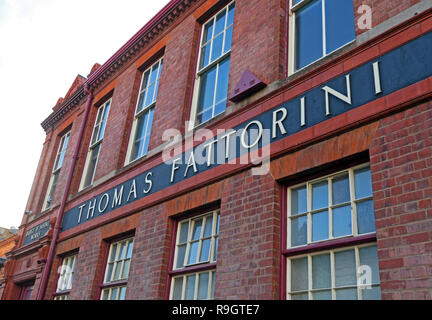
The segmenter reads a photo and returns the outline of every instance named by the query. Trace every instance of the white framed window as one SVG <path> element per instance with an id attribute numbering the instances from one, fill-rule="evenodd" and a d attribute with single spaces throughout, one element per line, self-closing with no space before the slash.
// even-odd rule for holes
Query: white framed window
<path id="1" fill-rule="evenodd" d="M 218 209 L 209 213 L 188 219 L 183 220 L 178 222 L 178 227 L 173 269 L 173 275 L 171 285 L 171 292 L 170 299 L 177 300 L 214 299 L 215 264 L 217 260 L 219 229 L 220 227 L 220 214 Z M 191 273 L 187 270 L 192 268 L 196 268 Z"/>
<path id="2" fill-rule="evenodd" d="M 288 216 L 288 228 L 287 247 L 291 248 L 304 246 L 309 244 L 347 237 L 353 237 L 376 232 L 370 166 L 367 164 L 356 167 L 325 177 L 314 180 L 288 189 Z"/>
<path id="3" fill-rule="evenodd" d="M 216 14 L 203 25 L 201 35 L 199 56 L 194 89 L 194 95 L 191 112 L 191 118 L 189 130 L 212 119 L 226 110 L 231 49 L 235 7 L 235 2 L 232 2 Z"/>
<path id="4" fill-rule="evenodd" d="M 214 299 L 215 273 L 214 269 L 211 271 L 207 271 L 178 276 L 172 279 L 172 285 L 171 300 L 209 300 Z"/>
<path id="5" fill-rule="evenodd" d="M 356 36 L 355 31 L 354 14 L 353 1 L 327 0 L 290 0 L 290 44 L 289 42 L 290 51 L 289 72 L 291 74 L 303 68 L 324 57 L 355 40 Z"/>
<path id="6" fill-rule="evenodd" d="M 133 245 L 133 238 L 131 238 L 111 244 L 110 248 L 104 276 L 104 281 L 101 294 L 101 300 L 125 300 L 126 295 L 127 283 L 132 255 Z"/>
<path id="7" fill-rule="evenodd" d="M 79 255 L 73 255 L 63 259 L 62 265 L 60 268 L 60 274 L 58 279 L 55 300 L 69 300 L 69 293 L 72 288 L 72 285 L 74 277 L 76 267 L 77 257 Z"/>
<path id="8" fill-rule="evenodd" d="M 69 140 L 70 136 L 70 131 L 61 137 L 53 168 L 52 173 L 48 187 L 47 192 L 44 203 L 43 210 L 47 210 L 51 208 L 53 199 L 58 181 L 60 173 L 64 160 Z"/>
<path id="9" fill-rule="evenodd" d="M 376 244 L 368 244 L 364 245 L 344 248 L 303 255 L 287 259 L 287 298 L 291 300 L 380 300 L 381 296 L 380 281 L 377 250 Z M 363 280 L 358 277 L 359 273 L 363 276 Z"/>
<path id="10" fill-rule="evenodd" d="M 148 151 L 154 113 L 160 79 L 163 63 L 163 58 L 161 58 L 149 68 L 143 72 L 134 120 L 132 127 L 128 150 L 126 158 L 126 164 L 130 163 L 146 155 Z"/>
<path id="11" fill-rule="evenodd" d="M 96 169 L 99 155 L 104 134 L 106 126 L 108 116 L 111 104 L 111 99 L 110 99 L 98 108 L 97 116 L 95 122 L 88 152 L 81 182 L 80 186 L 80 190 L 81 190 L 93 184 Z"/>

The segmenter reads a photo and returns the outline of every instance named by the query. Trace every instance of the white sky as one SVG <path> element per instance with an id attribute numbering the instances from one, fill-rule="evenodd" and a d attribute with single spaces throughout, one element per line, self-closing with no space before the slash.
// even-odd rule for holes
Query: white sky
<path id="1" fill-rule="evenodd" d="M 51 112 L 59 97 L 64 97 L 77 74 L 87 76 L 95 62 L 103 64 L 170 0 L 151 1 L 144 0 L 0 0 L 0 152 L 0 227 L 19 226 L 24 212 L 46 134 L 40 124 Z"/>

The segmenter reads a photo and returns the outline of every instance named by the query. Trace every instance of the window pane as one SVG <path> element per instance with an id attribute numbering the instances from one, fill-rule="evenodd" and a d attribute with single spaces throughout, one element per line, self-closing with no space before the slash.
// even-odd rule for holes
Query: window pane
<path id="1" fill-rule="evenodd" d="M 228 10 L 227 25 L 228 27 L 233 24 L 234 20 L 235 4 L 234 2 L 229 8 Z"/>
<path id="2" fill-rule="evenodd" d="M 200 239 L 201 235 L 201 234 L 203 219 L 201 218 L 202 219 L 195 220 L 194 223 L 194 230 L 192 240 L 196 240 Z"/>
<path id="3" fill-rule="evenodd" d="M 153 98 L 155 90 L 156 83 L 152 83 L 147 90 L 147 99 L 146 97 L 145 107 L 147 107 L 153 103 Z"/>
<path id="4" fill-rule="evenodd" d="M 91 150 L 90 154 L 90 158 L 88 167 L 84 184 L 84 187 L 86 187 L 92 184 L 97 162 L 98 157 L 101 145 L 100 144 L 95 147 L 95 148 Z"/>
<path id="5" fill-rule="evenodd" d="M 216 65 L 206 72 L 201 76 L 200 91 L 197 110 L 197 114 L 199 114 L 203 111 L 213 106 L 214 102 L 215 87 L 216 77 Z M 198 118 L 198 122 L 201 123 L 209 119 L 202 119 Z"/>
<path id="6" fill-rule="evenodd" d="M 206 24 L 204 28 L 203 41 L 205 43 L 211 40 L 213 32 L 214 20 L 211 20 L 210 22 Z"/>
<path id="7" fill-rule="evenodd" d="M 104 300 L 108 300 L 109 290 L 107 289 L 105 290 L 103 290 L 102 297 L 101 299 Z"/>
<path id="8" fill-rule="evenodd" d="M 362 289 L 362 299 L 365 300 L 381 300 L 381 290 L 379 286 L 377 286 L 370 289 Z"/>
<path id="9" fill-rule="evenodd" d="M 352 233 L 352 226 L 351 209 L 351 205 L 334 209 L 333 210 L 333 236 L 336 237 L 340 237 L 353 234 Z"/>
<path id="10" fill-rule="evenodd" d="M 233 27 L 231 27 L 227 29 L 225 38 L 224 53 L 228 52 L 231 48 L 232 42 L 232 37 Z"/>
<path id="11" fill-rule="evenodd" d="M 193 275 L 187 276 L 186 285 L 186 295 L 185 299 L 188 300 L 194 300 L 195 286 L 196 275 L 195 274 Z"/>
<path id="12" fill-rule="evenodd" d="M 303 213 L 307 212 L 307 190 L 306 186 L 304 186 L 299 188 L 291 190 L 291 215 L 294 215 L 299 213 Z"/>
<path id="13" fill-rule="evenodd" d="M 373 246 L 369 247 L 359 248 L 360 264 L 360 266 L 368 266 L 371 270 L 371 274 L 372 278 L 371 279 L 372 283 L 366 283 L 365 285 L 373 284 L 377 284 L 380 283 L 379 267 L 378 262 L 378 257 L 377 248 L 376 246 Z"/>
<path id="14" fill-rule="evenodd" d="M 181 222 L 180 228 L 180 232 L 179 243 L 186 243 L 188 240 L 189 225 L 189 221 L 187 221 L 182 223 Z"/>
<path id="15" fill-rule="evenodd" d="M 213 40 L 213 44 L 212 51 L 211 59 L 212 63 L 214 61 L 222 55 L 222 50 L 224 34 L 220 34 Z"/>
<path id="16" fill-rule="evenodd" d="M 210 57 L 211 43 L 209 42 L 208 44 L 204 46 L 201 50 L 200 67 L 200 69 L 204 68 L 206 66 L 210 63 Z"/>
<path id="17" fill-rule="evenodd" d="M 217 228 L 216 234 L 219 234 L 220 224 L 220 214 L 218 214 L 217 221 L 217 227 L 216 230 Z"/>
<path id="18" fill-rule="evenodd" d="M 325 1 L 326 27 L 326 50 L 328 54 L 335 50 L 355 39 L 354 12 L 352 1 L 327 0 Z"/>
<path id="19" fill-rule="evenodd" d="M 352 288 L 348 289 L 340 289 L 336 290 L 336 299 L 339 300 L 357 300 L 358 298 L 357 293 L 357 289 L 355 288 Z"/>
<path id="20" fill-rule="evenodd" d="M 208 295 L 209 276 L 209 273 L 203 273 L 199 275 L 199 282 L 198 299 L 201 300 L 207 299 Z"/>
<path id="21" fill-rule="evenodd" d="M 317 241 L 324 240 L 329 238 L 329 222 L 328 211 L 322 211 L 324 212 L 317 213 L 312 216 L 312 241 Z"/>
<path id="22" fill-rule="evenodd" d="M 335 273 L 336 287 L 351 285 L 357 285 L 356 275 L 355 250 L 347 250 L 349 251 L 338 252 L 334 254 L 335 258 Z"/>
<path id="23" fill-rule="evenodd" d="M 124 263 L 124 266 L 122 276 L 121 278 L 123 279 L 127 279 L 128 277 L 130 266 L 130 260 L 126 260 Z"/>
<path id="24" fill-rule="evenodd" d="M 101 126 L 98 137 L 98 141 L 102 139 L 103 138 L 106 125 L 106 123 L 108 116 L 110 106 L 110 102 L 108 102 L 105 107 L 103 119 L 101 125 Z"/>
<path id="25" fill-rule="evenodd" d="M 358 233 L 361 234 L 375 232 L 376 230 L 374 212 L 374 204 L 373 200 L 368 200 L 370 201 L 361 202 L 357 204 L 357 211 L 358 229 Z"/>
<path id="26" fill-rule="evenodd" d="M 354 173 L 355 175 L 355 183 L 356 199 L 359 199 L 368 197 L 372 196 L 371 171 L 370 173 L 370 167 L 366 167 L 355 171 Z"/>
<path id="27" fill-rule="evenodd" d="M 323 56 L 323 42 L 322 19 L 322 5 L 321 0 L 311 2 L 300 10 L 296 12 L 295 18 L 296 30 L 296 68 L 299 69 L 309 64 Z"/>
<path id="28" fill-rule="evenodd" d="M 125 257 L 130 259 L 132 256 L 133 245 L 133 241 L 130 241 L 128 247 L 127 256 Z"/>
<path id="29" fill-rule="evenodd" d="M 117 248 L 118 244 L 113 244 L 111 250 L 109 261 L 110 262 L 114 262 L 116 258 L 117 250 Z"/>
<path id="30" fill-rule="evenodd" d="M 122 245 L 121 246 L 119 258 L 120 260 L 124 260 L 126 256 L 126 247 L 127 243 L 125 242 L 124 242 L 120 244 Z"/>
<path id="31" fill-rule="evenodd" d="M 350 201 L 350 187 L 348 174 L 347 174 L 340 177 L 335 178 L 332 182 L 333 189 L 332 190 L 333 205 L 335 205 L 348 202 Z"/>
<path id="32" fill-rule="evenodd" d="M 209 240 L 204 240 L 202 243 L 201 255 L 200 262 L 204 262 L 209 260 L 210 255 L 210 251 L 211 239 L 207 239 Z"/>
<path id="33" fill-rule="evenodd" d="M 217 261 L 218 245 L 218 240 L 220 239 L 216 238 L 215 240 L 215 244 L 213 258 L 212 262 L 213 261 Z"/>
<path id="34" fill-rule="evenodd" d="M 115 269 L 114 274 L 114 276 L 113 281 L 121 279 L 120 278 L 120 273 L 122 265 L 122 263 L 116 263 L 114 269 Z"/>
<path id="35" fill-rule="evenodd" d="M 226 14 L 226 10 L 223 10 L 222 12 L 217 15 L 216 20 L 215 32 L 214 33 L 215 36 L 219 34 L 224 30 L 225 26 Z"/>
<path id="36" fill-rule="evenodd" d="M 211 293 L 209 299 L 214 299 L 215 284 L 215 280 L 216 276 L 215 272 L 211 272 L 212 280 L 211 289 Z"/>
<path id="37" fill-rule="evenodd" d="M 177 261 L 176 268 L 180 268 L 184 266 L 184 261 L 186 250 L 186 245 L 181 245 L 183 246 L 179 246 L 177 250 L 178 250 L 177 255 Z"/>
<path id="38" fill-rule="evenodd" d="M 113 268 L 113 263 L 111 263 L 108 265 L 107 272 L 105 279 L 105 282 L 110 282 L 111 280 Z"/>
<path id="39" fill-rule="evenodd" d="M 312 195 L 313 199 L 312 205 L 312 209 L 315 210 L 328 207 L 328 181 L 323 181 L 312 185 Z"/>
<path id="40" fill-rule="evenodd" d="M 291 219 L 291 246 L 294 246 L 293 247 L 307 244 L 307 216 L 301 216 L 303 217 L 295 218 Z"/>
<path id="41" fill-rule="evenodd" d="M 299 291 L 308 290 L 308 259 L 306 256 L 306 258 L 291 260 L 291 292 Z"/>
<path id="42" fill-rule="evenodd" d="M 325 291 L 313 292 L 313 300 L 332 300 L 332 292 L 331 290 L 327 290 Z"/>
<path id="43" fill-rule="evenodd" d="M 183 277 L 178 277 L 180 278 L 175 278 L 174 281 L 173 294 L 172 299 L 175 300 L 181 300 L 182 298 L 182 291 L 183 281 Z"/>
<path id="44" fill-rule="evenodd" d="M 117 294 L 118 296 L 118 289 L 120 288 L 116 287 L 114 288 L 112 288 L 112 290 L 110 300 L 118 300 Z"/>
<path id="45" fill-rule="evenodd" d="M 206 222 L 204 234 L 204 237 L 210 237 L 212 235 L 213 223 L 213 215 L 206 217 Z"/>
<path id="46" fill-rule="evenodd" d="M 219 65 L 218 77 L 216 95 L 216 103 L 214 115 L 215 116 L 225 111 L 226 107 L 227 96 L 228 90 L 229 70 L 230 64 L 230 57 L 226 58 Z"/>
<path id="47" fill-rule="evenodd" d="M 193 264 L 197 262 L 197 258 L 199 242 L 195 242 L 191 244 L 190 249 L 189 255 L 188 264 Z"/>
<path id="48" fill-rule="evenodd" d="M 125 300 L 126 296 L 126 287 L 122 287 L 121 289 L 120 287 L 120 293 L 119 300 Z"/>
<path id="49" fill-rule="evenodd" d="M 313 285 L 313 289 L 322 289 L 331 288 L 331 275 L 330 258 L 330 254 L 323 254 L 325 255 L 313 256 L 312 259 L 312 271 Z"/>

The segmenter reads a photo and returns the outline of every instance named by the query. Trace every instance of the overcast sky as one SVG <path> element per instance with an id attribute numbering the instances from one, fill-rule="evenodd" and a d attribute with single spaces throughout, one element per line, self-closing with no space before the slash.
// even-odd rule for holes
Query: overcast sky
<path id="1" fill-rule="evenodd" d="M 106 61 L 149 20 L 169 2 L 169 0 L 121 0 L 0 0 L 0 105 L 1 109 L 0 124 L 0 204 L 0 227 L 19 226 L 24 212 L 46 134 L 40 124 L 51 112 L 59 97 L 64 97 L 78 73 L 86 77 L 95 62 L 102 64 Z"/>

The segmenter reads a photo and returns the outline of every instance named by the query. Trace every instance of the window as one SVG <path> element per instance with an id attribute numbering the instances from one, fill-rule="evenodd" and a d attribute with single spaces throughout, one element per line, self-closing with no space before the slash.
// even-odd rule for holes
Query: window
<path id="1" fill-rule="evenodd" d="M 100 150 L 108 116 L 111 103 L 111 100 L 109 100 L 105 103 L 99 107 L 93 131 L 89 149 L 86 161 L 83 178 L 81 184 L 81 189 L 85 188 L 91 185 L 93 182 Z"/>
<path id="2" fill-rule="evenodd" d="M 102 287 L 101 300 L 125 300 L 127 286 L 133 247 L 133 239 L 127 239 L 111 244 L 107 263 L 105 273 L 103 286 Z"/>
<path id="3" fill-rule="evenodd" d="M 54 300 L 69 300 L 69 297 L 75 272 L 77 257 L 77 255 L 74 255 L 63 259 L 62 265 L 60 269 L 60 274 L 57 285 L 57 289 Z"/>
<path id="4" fill-rule="evenodd" d="M 129 163 L 140 158 L 147 154 L 148 150 L 155 106 L 156 102 L 163 61 L 161 58 L 143 73 L 139 95 L 135 113 L 135 117 L 132 129 L 131 139 L 129 145 L 129 149 L 127 158 Z"/>
<path id="5" fill-rule="evenodd" d="M 298 70 L 331 53 L 355 39 L 355 31 L 353 1 L 327 0 L 291 0 L 291 39 L 293 39 L 290 45 L 292 49 L 291 73 Z"/>
<path id="6" fill-rule="evenodd" d="M 288 278 L 289 298 L 293 300 L 358 300 L 379 300 L 381 296 L 379 277 L 378 258 L 376 245 L 367 245 L 318 253 L 294 258 L 289 260 L 288 270 L 290 270 L 290 277 Z M 371 279 L 370 288 L 363 287 L 358 285 L 357 276 L 357 271 L 362 266 L 366 266 L 371 272 Z"/>
<path id="7" fill-rule="evenodd" d="M 56 156 L 51 177 L 48 188 L 48 190 L 44 204 L 43 210 L 47 210 L 47 209 L 51 208 L 53 199 L 58 181 L 60 173 L 61 167 L 62 167 L 68 143 L 69 142 L 70 132 L 69 132 L 64 135 L 61 138 L 58 150 Z"/>
<path id="8" fill-rule="evenodd" d="M 191 116 L 191 129 L 196 126 L 209 120 L 225 111 L 227 102 L 228 82 L 233 25 L 234 19 L 235 3 L 233 2 L 223 9 L 207 22 L 203 26 L 200 45 L 200 49 L 195 87 L 194 101 Z"/>
<path id="9" fill-rule="evenodd" d="M 174 269 L 172 273 L 171 296 L 171 300 L 200 300 L 213 299 L 214 295 L 215 275 L 215 264 L 217 260 L 218 239 L 220 220 L 220 215 L 218 210 L 195 218 L 179 221 L 178 227 L 174 263 Z M 193 268 L 195 272 L 187 272 Z"/>
<path id="10" fill-rule="evenodd" d="M 376 245 L 370 244 L 363 246 L 354 246 L 359 240 L 367 238 L 371 241 L 375 241 L 375 221 L 370 168 L 368 164 L 356 167 L 325 177 L 295 186 L 287 189 L 287 225 L 288 229 L 286 254 L 288 258 L 287 267 L 288 299 L 380 299 L 378 262 Z M 370 271 L 373 279 L 367 283 L 371 288 L 365 289 L 357 284 L 357 270 L 362 267 Z M 338 247 L 344 238 L 343 248 L 335 250 L 332 245 L 338 242 Z M 310 254 L 311 250 L 319 252 Z"/>

